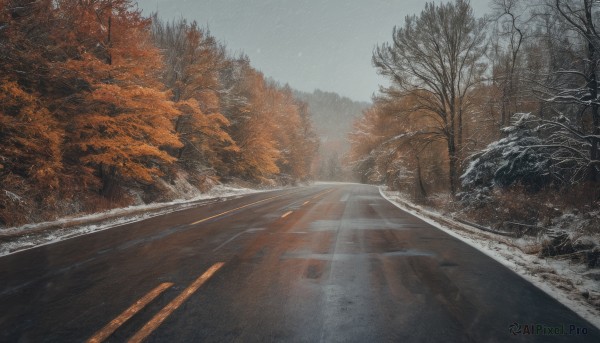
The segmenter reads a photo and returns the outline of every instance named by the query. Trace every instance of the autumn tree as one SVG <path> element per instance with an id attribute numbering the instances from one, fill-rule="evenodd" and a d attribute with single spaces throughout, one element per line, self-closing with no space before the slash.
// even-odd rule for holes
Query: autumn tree
<path id="1" fill-rule="evenodd" d="M 261 73 L 252 68 L 246 58 L 232 59 L 210 33 L 182 20 L 167 24 L 155 18 L 144 18 L 132 0 L 0 0 L 0 137 L 4 143 L 0 147 L 0 224 L 7 224 L 52 218 L 51 216 L 128 204 L 134 199 L 127 194 L 133 191 L 145 200 L 154 198 L 160 177 L 174 181 L 182 167 L 187 171 L 210 171 L 218 176 L 239 177 L 252 181 L 272 183 L 284 179 L 283 174 L 294 180 L 307 179 L 316 144 L 308 109 L 292 96 L 291 89 L 267 82 Z"/>
<path id="2" fill-rule="evenodd" d="M 172 93 L 172 99 L 181 113 L 175 121 L 175 127 L 183 145 L 172 154 L 191 171 L 206 170 L 214 172 L 224 170 L 219 154 L 222 149 L 234 151 L 238 148 L 224 128 L 230 123 L 221 113 L 220 92 L 222 88 L 219 77 L 220 70 L 226 66 L 228 62 L 224 46 L 218 44 L 208 31 L 199 28 L 196 22 L 188 23 L 184 18 L 167 24 L 154 15 L 153 19 L 152 32 L 155 43 L 161 49 L 165 64 L 163 81 Z"/>
<path id="3" fill-rule="evenodd" d="M 485 69 L 483 59 L 486 48 L 485 43 L 486 32 L 484 20 L 475 18 L 469 2 L 463 0 L 437 5 L 429 2 L 419 16 L 406 16 L 404 27 L 395 27 L 393 31 L 393 43 L 378 46 L 374 51 L 373 62 L 378 69 L 379 73 L 390 78 L 401 97 L 410 94 L 418 100 L 414 110 L 437 117 L 436 134 L 447 142 L 447 150 L 449 158 L 449 181 L 451 193 L 456 193 L 463 141 L 463 121 L 473 101 L 471 91 L 478 83 Z"/>
<path id="4" fill-rule="evenodd" d="M 298 113 L 300 118 L 300 125 L 296 128 L 295 135 L 293 139 L 292 156 L 294 163 L 292 174 L 295 177 L 301 180 L 306 180 L 312 178 L 311 170 L 313 162 L 318 152 L 320 144 L 308 106 L 308 104 L 300 100 L 296 100 L 296 105 L 298 109 Z"/>
<path id="5" fill-rule="evenodd" d="M 0 4 L 0 142 L 0 221 L 0 225 L 21 223 L 34 218 L 38 220 L 45 218 L 35 210 L 42 204 L 48 208 L 54 208 L 60 199 L 60 185 L 64 168 L 62 161 L 61 146 L 64 132 L 46 103 L 38 99 L 49 83 L 49 61 L 44 57 L 51 53 L 52 47 L 45 44 L 48 40 L 52 21 L 51 1 L 16 1 L 2 0 Z"/>
<path id="6" fill-rule="evenodd" d="M 62 122 L 69 122 L 66 132 L 65 158 L 84 167 L 80 172 L 84 175 L 92 174 L 101 180 L 103 194 L 110 192 L 115 183 L 133 181 L 151 185 L 154 178 L 163 174 L 161 166 L 174 162 L 175 158 L 169 155 L 164 148 L 182 146 L 174 132 L 172 122 L 180 113 L 170 100 L 159 79 L 162 62 L 158 49 L 153 46 L 149 33 L 150 20 L 143 18 L 132 2 L 127 0 L 84 1 L 58 0 L 55 9 L 60 13 L 61 25 L 54 35 L 64 54 L 60 64 L 60 72 L 55 75 L 57 83 L 64 86 L 53 95 L 53 107 Z"/>
<path id="7" fill-rule="evenodd" d="M 277 165 L 277 160 L 281 157 L 274 135 L 276 128 L 276 123 L 273 119 L 273 112 L 269 105 L 270 90 L 261 74 L 251 67 L 248 59 L 243 57 L 233 60 L 229 67 L 222 74 L 223 85 L 228 90 L 223 97 L 223 107 L 224 113 L 230 122 L 229 133 L 238 146 L 240 150 L 230 152 L 224 156 L 230 167 L 230 175 L 258 181 L 264 181 L 280 171 Z"/>
<path id="8" fill-rule="evenodd" d="M 317 151 L 318 145 L 318 141 L 314 132 L 307 105 L 294 98 L 291 88 L 288 86 L 281 87 L 275 83 L 271 82 L 267 84 L 269 91 L 269 106 L 272 110 L 272 119 L 276 124 L 274 133 L 274 137 L 277 142 L 278 149 L 281 153 L 278 159 L 278 167 L 281 173 L 292 180 L 304 180 L 309 177 L 312 160 Z"/>
<path id="9" fill-rule="evenodd" d="M 15 81 L 4 81 L 0 86 L 0 145 L 0 218 L 0 224 L 26 221 L 19 214 L 23 212 L 30 213 L 36 207 L 30 201 L 42 202 L 49 206 L 55 205 L 58 199 L 61 176 L 63 171 L 61 147 L 63 133 L 57 121 L 48 110 L 41 105 L 36 97 L 26 92 Z"/>
<path id="10" fill-rule="evenodd" d="M 49 199 L 86 198 L 86 194 L 95 190 L 108 195 L 119 183 L 136 182 L 151 184 L 155 178 L 163 173 L 161 167 L 176 160 L 165 152 L 165 148 L 180 146 L 179 140 L 173 131 L 172 121 L 179 113 L 164 90 L 157 73 L 162 65 L 158 50 L 153 46 L 148 33 L 149 23 L 129 1 L 2 1 L 0 20 L 0 77 L 2 81 L 2 117 L 0 130 L 7 145 L 3 154 L 3 185 L 17 191 L 21 186 L 39 190 L 39 197 L 10 191 L 18 198 L 36 200 L 31 205 L 32 211 L 42 207 L 49 211 L 58 210 Z M 76 211 L 82 209 L 76 200 L 57 204 Z M 20 186 L 10 186 L 18 174 L 24 179 Z"/>
<path id="11" fill-rule="evenodd" d="M 349 163 L 352 167 L 353 171 L 363 183 L 378 183 L 385 180 L 377 166 L 377 150 L 381 143 L 393 136 L 398 126 L 392 124 L 386 116 L 383 104 L 379 102 L 375 102 L 372 106 L 363 112 L 363 116 L 354 121 L 352 131 L 347 135 L 350 142 L 350 151 L 347 158 Z M 394 131 L 390 133 L 390 129 Z"/>
<path id="12" fill-rule="evenodd" d="M 386 184 L 392 188 L 412 193 L 416 199 L 422 199 L 435 190 L 439 190 L 442 169 L 441 167 L 445 160 L 438 157 L 443 154 L 443 143 L 435 132 L 428 133 L 426 128 L 434 124 L 432 118 L 414 111 L 414 106 L 417 99 L 408 96 L 404 97 L 380 95 L 374 99 L 374 103 L 372 107 L 365 111 L 363 117 L 357 120 L 349 136 L 351 147 L 349 158 L 355 172 L 363 182 Z"/>
<path id="13" fill-rule="evenodd" d="M 316 153 L 318 144 L 307 107 L 295 98 L 290 88 L 273 82 L 266 81 L 263 75 L 250 66 L 248 58 L 243 56 L 231 60 L 227 67 L 222 69 L 220 78 L 222 83 L 221 100 L 222 112 L 231 123 L 227 130 L 239 148 L 237 151 L 224 152 L 223 157 L 230 169 L 227 175 L 256 181 L 270 183 L 279 178 L 282 183 L 309 178 L 310 166 Z"/>

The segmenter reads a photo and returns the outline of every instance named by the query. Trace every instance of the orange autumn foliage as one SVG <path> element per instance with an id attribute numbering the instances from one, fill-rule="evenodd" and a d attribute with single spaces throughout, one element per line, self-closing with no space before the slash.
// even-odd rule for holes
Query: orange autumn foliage
<path id="1" fill-rule="evenodd" d="M 293 98 L 291 91 L 270 83 L 246 61 L 229 57 L 225 49 L 209 32 L 185 21 L 166 25 L 159 24 L 156 18 L 144 18 L 131 0 L 0 0 L 0 137 L 3 143 L 0 147 L 0 226 L 43 220 L 84 211 L 93 211 L 132 203 L 134 194 L 144 201 L 160 198 L 163 181 L 174 182 L 183 175 L 190 175 L 188 181 L 202 183 L 204 173 L 214 180 L 240 178 L 253 182 L 271 183 L 308 178 L 310 164 L 316 151 L 316 141 L 307 109 Z"/>
<path id="2" fill-rule="evenodd" d="M 228 119 L 220 113 L 220 100 L 219 91 L 220 87 L 219 72 L 227 62 L 224 54 L 224 50 L 209 33 L 199 28 L 195 22 L 189 24 L 184 20 L 168 23 L 163 22 L 155 16 L 153 20 L 152 31 L 153 39 L 162 52 L 165 65 L 163 73 L 163 82 L 171 90 L 172 98 L 180 112 L 175 125 L 183 144 L 174 154 L 188 171 L 195 172 L 199 170 L 210 169 L 222 170 L 223 166 L 218 151 L 237 151 L 237 146 L 225 129 L 230 123 Z"/>
<path id="3" fill-rule="evenodd" d="M 62 167 L 60 156 L 60 145 L 62 138 L 62 133 L 57 122 L 47 110 L 40 105 L 35 97 L 25 92 L 15 82 L 7 81 L 0 84 L 0 142 L 0 172 L 5 177 L 12 177 L 29 178 L 37 184 L 53 189 L 58 188 L 58 175 L 61 171 Z"/>
<path id="4" fill-rule="evenodd" d="M 164 175 L 159 166 L 176 161 L 164 148 L 182 146 L 171 123 L 180 113 L 162 88 L 157 70 L 161 69 L 161 59 L 158 49 L 152 45 L 148 31 L 150 21 L 141 17 L 139 11 L 132 9 L 130 1 L 122 0 L 77 2 L 70 0 L 58 1 L 59 8 L 68 13 L 65 27 L 78 29 L 56 32 L 70 51 L 77 51 L 62 64 L 68 78 L 85 82 L 85 88 L 76 90 L 68 96 L 75 100 L 56 109 L 61 118 L 70 120 L 72 124 L 67 131 L 71 136 L 65 149 L 71 154 L 77 155 L 83 165 L 92 167 L 93 173 L 100 176 L 105 188 L 107 182 L 133 180 L 151 184 L 154 177 Z"/>

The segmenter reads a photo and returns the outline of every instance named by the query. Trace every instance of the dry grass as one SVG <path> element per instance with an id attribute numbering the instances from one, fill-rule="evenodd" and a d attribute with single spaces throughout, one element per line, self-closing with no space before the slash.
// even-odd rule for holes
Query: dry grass
<path id="1" fill-rule="evenodd" d="M 486 202 L 461 210 L 465 216 L 474 221 L 485 225 L 498 226 L 508 222 L 534 226 L 549 227 L 556 224 L 556 219 L 566 214 L 581 215 L 590 222 L 586 228 L 594 233 L 600 233 L 600 225 L 594 214 L 600 204 L 593 201 L 594 191 L 582 185 L 574 189 L 566 190 L 547 189 L 534 193 L 528 192 L 522 187 L 515 186 L 505 190 L 495 190 Z"/>

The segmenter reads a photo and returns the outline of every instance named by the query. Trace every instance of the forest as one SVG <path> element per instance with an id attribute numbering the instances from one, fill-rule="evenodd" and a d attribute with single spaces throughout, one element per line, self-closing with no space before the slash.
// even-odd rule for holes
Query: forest
<path id="1" fill-rule="evenodd" d="M 145 18 L 133 0 L 0 0 L 0 188 L 0 227 L 53 219 L 62 216 L 84 212 L 91 212 L 138 203 L 169 200 L 177 195 L 170 191 L 171 185 L 184 182 L 200 189 L 207 189 L 217 182 L 243 181 L 255 185 L 269 186 L 290 184 L 309 179 L 311 166 L 319 144 L 306 103 L 297 99 L 290 88 L 266 79 L 261 72 L 253 68 L 245 55 L 234 55 L 206 29 L 183 19 L 166 22 L 156 16 Z"/>
<path id="2" fill-rule="evenodd" d="M 354 101 L 346 97 L 342 97 L 336 93 L 317 90 L 311 93 L 296 91 L 295 96 L 308 104 L 315 127 L 316 132 L 320 139 L 319 153 L 315 159 L 313 173 L 315 179 L 323 181 L 356 181 L 351 169 L 345 160 L 349 147 L 347 134 L 351 130 L 353 121 L 358 118 L 365 109 L 369 107 L 370 103 Z"/>
<path id="3" fill-rule="evenodd" d="M 598 207 L 600 198 L 600 99 L 598 95 L 600 72 L 600 3 L 592 0 L 492 0 L 490 14 L 483 17 L 475 16 L 468 0 L 457 0 L 444 3 L 427 3 L 420 14 L 407 16 L 403 25 L 393 28 L 390 42 L 374 47 L 372 62 L 378 72 L 391 82 L 375 96 L 373 105 L 355 121 L 350 135 L 351 149 L 348 158 L 356 176 L 366 183 L 385 184 L 391 189 L 400 190 L 412 200 L 507 231 L 520 232 L 548 228 L 561 217 L 569 216 L 571 225 L 580 216 L 586 232 L 599 233 Z"/>

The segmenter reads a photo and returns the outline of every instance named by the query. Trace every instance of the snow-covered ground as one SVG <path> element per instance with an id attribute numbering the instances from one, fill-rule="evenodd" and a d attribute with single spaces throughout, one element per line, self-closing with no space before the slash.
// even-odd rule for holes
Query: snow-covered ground
<path id="1" fill-rule="evenodd" d="M 569 261 L 552 258 L 542 258 L 535 254 L 526 253 L 531 245 L 536 243 L 526 239 L 514 239 L 479 230 L 454 220 L 431 209 L 426 209 L 410 202 L 401 193 L 388 191 L 384 187 L 380 187 L 380 192 L 382 196 L 401 209 L 414 215 L 445 232 L 463 241 L 490 256 L 568 307 L 600 329 L 600 278 L 594 279 L 583 274 L 590 273 L 584 265 L 572 263 Z M 596 275 L 600 276 L 600 270 Z"/>
<path id="2" fill-rule="evenodd" d="M 81 216 L 61 218 L 55 221 L 38 223 L 3 229 L 0 232 L 0 256 L 4 256 L 9 254 L 39 246 L 55 243 L 63 240 L 126 224 L 177 211 L 192 207 L 219 201 L 225 198 L 233 198 L 248 194 L 267 191 L 244 188 L 238 188 L 222 185 L 216 185 L 209 192 L 197 195 L 190 199 L 175 200 L 170 202 L 146 204 L 115 209 L 109 211 Z"/>

